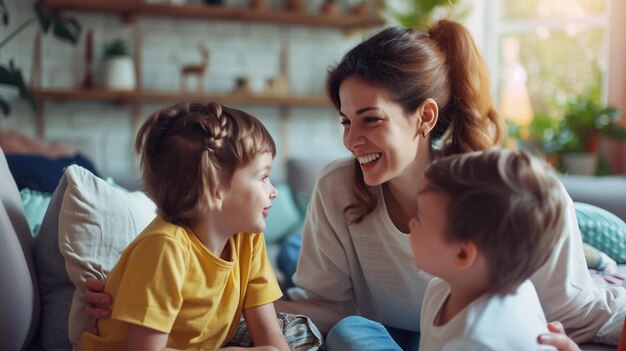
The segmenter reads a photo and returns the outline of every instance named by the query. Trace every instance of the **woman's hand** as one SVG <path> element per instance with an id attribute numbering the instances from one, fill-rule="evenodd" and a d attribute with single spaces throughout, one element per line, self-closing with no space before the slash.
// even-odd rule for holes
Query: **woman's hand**
<path id="1" fill-rule="evenodd" d="M 581 351 L 577 344 L 567 336 L 564 330 L 563 325 L 558 321 L 548 323 L 548 330 L 551 332 L 549 333 L 542 334 L 538 336 L 538 341 L 540 344 L 549 345 L 556 347 L 560 351 Z"/>
<path id="2" fill-rule="evenodd" d="M 111 309 L 109 307 L 112 303 L 112 296 L 104 292 L 104 281 L 93 278 L 88 278 L 86 281 L 86 288 L 84 292 L 87 305 L 85 311 L 90 320 L 88 327 L 88 331 L 96 335 L 99 335 L 99 330 L 97 326 L 97 319 L 110 318 L 111 314 Z"/>

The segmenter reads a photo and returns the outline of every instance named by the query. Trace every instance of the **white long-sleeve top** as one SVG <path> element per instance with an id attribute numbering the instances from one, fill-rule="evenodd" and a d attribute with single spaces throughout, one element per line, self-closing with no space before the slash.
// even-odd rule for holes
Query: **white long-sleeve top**
<path id="1" fill-rule="evenodd" d="M 308 298 L 342 308 L 345 314 L 357 314 L 395 328 L 414 331 L 420 331 L 420 311 L 426 288 L 432 277 L 415 267 L 408 235 L 399 231 L 392 222 L 387 212 L 381 185 L 371 188 L 378 199 L 378 207 L 358 224 L 348 225 L 343 217 L 343 208 L 356 201 L 352 191 L 353 177 L 353 160 L 341 160 L 332 163 L 323 170 L 318 178 L 306 216 L 301 251 L 296 272 L 293 278 L 294 282 Z M 578 343 L 592 341 L 617 345 L 626 312 L 626 291 L 622 288 L 600 288 L 593 283 L 587 269 L 572 201 L 563 187 L 563 194 L 568 200 L 563 233 L 547 263 L 538 270 L 531 278 L 548 321 L 562 321 L 568 336 Z"/>

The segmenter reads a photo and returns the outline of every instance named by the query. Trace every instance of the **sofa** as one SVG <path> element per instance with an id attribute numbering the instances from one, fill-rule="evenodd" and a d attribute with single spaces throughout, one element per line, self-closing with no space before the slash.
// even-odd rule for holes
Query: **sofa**
<path id="1" fill-rule="evenodd" d="M 9 170 L 4 154 L 0 148 L 0 275 L 0 279 L 3 283 L 0 289 L 0 302 L 3 314 L 0 320 L 0 344 L 3 350 L 69 350 L 68 333 L 77 333 L 68 328 L 68 320 L 82 317 L 82 309 L 71 309 L 84 301 L 76 301 L 83 293 L 73 285 L 82 280 L 80 270 L 103 272 L 115 261 L 105 262 L 99 257 L 97 264 L 89 261 L 90 250 L 106 248 L 114 253 L 124 247 L 124 241 L 103 243 L 103 236 L 88 245 L 88 255 L 71 245 L 80 239 L 64 236 L 65 228 L 72 225 L 81 227 L 72 229 L 80 235 L 95 229 L 84 224 L 99 216 L 107 219 L 107 211 L 118 211 L 130 213 L 131 220 L 106 223 L 107 227 L 100 227 L 99 232 L 116 231 L 118 227 L 139 229 L 153 210 L 148 199 L 141 193 L 127 191 L 111 182 L 101 180 L 82 168 L 74 166 L 68 168 L 48 203 L 35 241 L 24 210 L 25 203 Z M 315 179 L 327 160 L 290 160 L 287 164 L 287 182 L 278 185 L 281 202 L 275 202 L 267 224 L 268 255 L 275 258 L 282 238 L 300 233 L 303 216 Z M 563 182 L 573 198 L 598 206 L 617 214 L 622 220 L 626 219 L 626 179 L 619 177 L 597 179 L 593 178 L 565 176 Z M 103 195 L 113 205 L 103 209 L 88 196 L 88 192 L 96 192 Z M 68 220 L 68 216 L 60 213 L 68 203 L 78 207 L 71 209 L 79 218 L 74 221 Z M 606 350 L 611 349 L 603 346 L 584 345 L 584 350 Z M 134 203 L 135 207 L 126 207 L 125 203 Z M 66 269 L 59 272 L 58 266 Z M 282 275 L 277 269 L 277 277 Z M 62 303 L 56 302 L 60 296 Z"/>

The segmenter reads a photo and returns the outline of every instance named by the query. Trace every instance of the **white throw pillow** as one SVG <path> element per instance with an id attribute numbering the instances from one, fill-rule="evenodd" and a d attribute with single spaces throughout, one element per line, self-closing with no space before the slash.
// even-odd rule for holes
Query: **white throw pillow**
<path id="1" fill-rule="evenodd" d="M 129 192 L 111 185 L 80 166 L 72 165 L 65 170 L 67 186 L 59 216 L 59 231 L 58 236 L 59 248 L 65 260 L 65 264 L 68 275 L 75 287 L 69 318 L 69 340 L 76 347 L 80 336 L 86 329 L 88 321 L 84 311 L 86 305 L 84 293 L 86 279 L 90 277 L 104 279 L 117 262 L 122 252 L 133 239 L 146 227 L 155 216 L 156 206 L 143 192 Z"/>

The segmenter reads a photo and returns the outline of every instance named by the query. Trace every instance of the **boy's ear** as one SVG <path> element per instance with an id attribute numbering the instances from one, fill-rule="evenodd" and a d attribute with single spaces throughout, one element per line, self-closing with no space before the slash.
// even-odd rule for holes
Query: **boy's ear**
<path id="1" fill-rule="evenodd" d="M 418 113 L 420 117 L 420 122 L 418 126 L 419 132 L 421 135 L 423 131 L 425 134 L 429 134 L 435 126 L 438 119 L 438 106 L 436 102 L 431 98 L 427 98 L 418 108 L 417 114 Z"/>
<path id="2" fill-rule="evenodd" d="M 457 250 L 455 260 L 455 265 L 460 269 L 465 269 L 469 268 L 476 262 L 478 255 L 478 246 L 473 242 L 469 241 L 467 242 L 463 242 L 459 244 Z"/>

